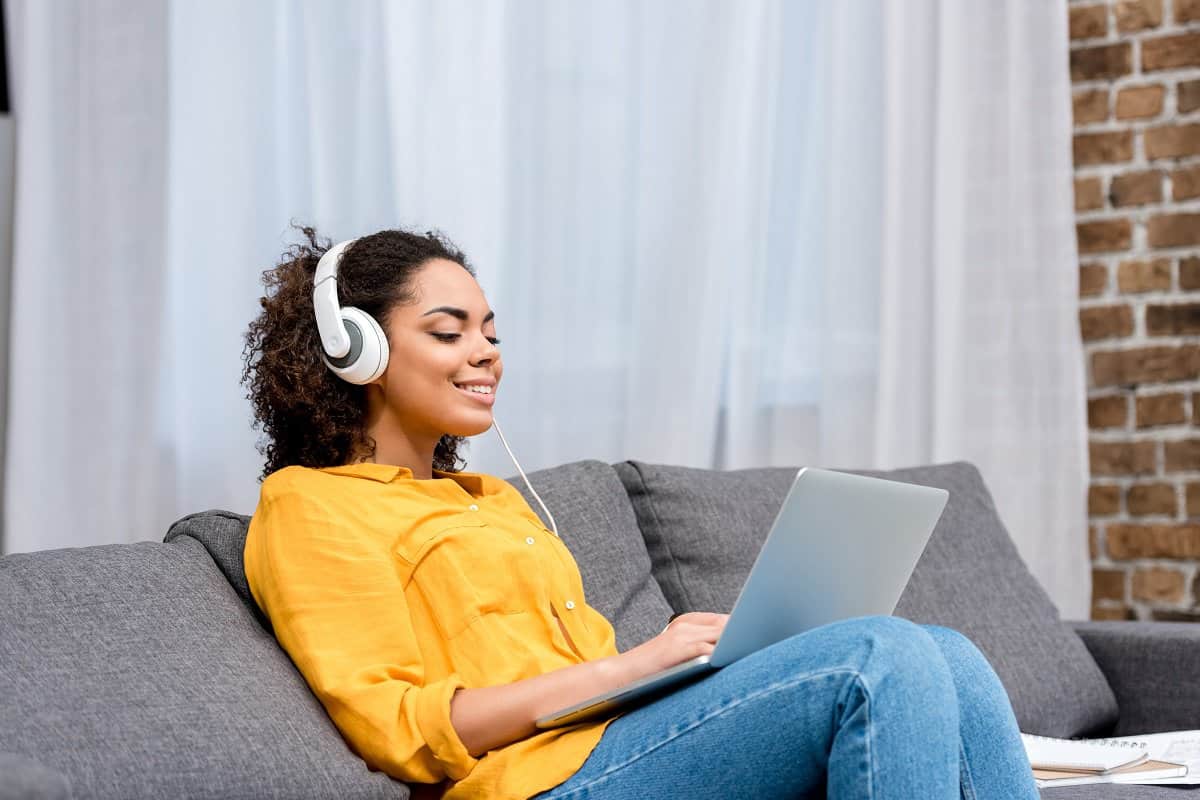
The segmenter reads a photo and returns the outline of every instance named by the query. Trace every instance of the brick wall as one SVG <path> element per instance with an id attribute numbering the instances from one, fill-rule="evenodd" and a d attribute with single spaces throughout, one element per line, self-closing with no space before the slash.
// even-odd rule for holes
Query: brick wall
<path id="1" fill-rule="evenodd" d="M 1080 324 L 1087 362 L 1091 480 L 1088 505 L 1093 581 L 1093 619 L 1200 619 L 1200 141 L 1200 0 L 1069 0 L 1070 68 L 1073 84 L 1075 191 L 1080 278 Z"/>

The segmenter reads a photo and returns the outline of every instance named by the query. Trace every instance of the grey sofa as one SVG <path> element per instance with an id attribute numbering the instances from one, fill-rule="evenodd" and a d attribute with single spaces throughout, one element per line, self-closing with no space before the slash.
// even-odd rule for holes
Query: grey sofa
<path id="1" fill-rule="evenodd" d="M 249 594 L 241 564 L 247 516 L 211 510 L 180 519 L 162 541 L 16 554 L 0 560 L 0 798 L 407 798 L 410 787 L 368 769 L 348 748 L 275 640 Z M 1018 557 L 977 470 L 965 462 L 867 474 L 947 488 L 950 501 L 898 606 L 899 616 L 953 627 L 969 635 L 991 660 L 1009 692 L 1023 730 L 1053 736 L 1116 735 L 1200 726 L 1200 628 L 1184 623 L 1066 623 Z M 581 568 L 588 601 L 613 622 L 621 651 L 655 635 L 674 611 L 729 610 L 796 470 L 776 468 L 723 472 L 629 462 L 583 461 L 531 474 Z M 1091 786 L 1044 790 L 1047 798 L 1165 798 L 1186 790 L 1171 787 Z"/>

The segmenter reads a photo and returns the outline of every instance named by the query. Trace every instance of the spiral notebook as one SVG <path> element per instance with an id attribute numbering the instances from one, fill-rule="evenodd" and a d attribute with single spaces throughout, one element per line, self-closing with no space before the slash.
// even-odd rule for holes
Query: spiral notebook
<path id="1" fill-rule="evenodd" d="M 1161 747 L 1152 747 L 1148 737 L 1126 737 L 1090 740 L 1070 740 L 1022 734 L 1022 738 L 1038 788 L 1098 783 L 1136 783 L 1183 782 L 1189 774 L 1188 764 L 1161 760 L 1157 757 Z M 1160 734 L 1153 737 L 1159 739 L 1169 735 Z M 1183 735 L 1197 732 L 1179 732 Z M 1155 741 L 1156 746 L 1165 743 Z"/>

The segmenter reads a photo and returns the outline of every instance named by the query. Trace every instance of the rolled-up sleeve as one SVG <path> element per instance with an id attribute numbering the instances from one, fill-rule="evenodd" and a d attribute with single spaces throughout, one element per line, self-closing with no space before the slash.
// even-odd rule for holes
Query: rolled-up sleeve
<path id="1" fill-rule="evenodd" d="M 246 575 L 254 598 L 272 623 L 276 636 L 351 747 L 372 767 L 407 782 L 436 783 L 445 779 L 462 780 L 478 762 L 467 750 L 450 721 L 450 702 L 456 690 L 465 686 L 456 673 L 428 682 L 412 625 L 400 575 L 387 547 L 357 529 L 344 513 L 333 513 L 325 500 L 290 491 L 269 490 L 267 485 L 250 525 L 245 552 Z"/>

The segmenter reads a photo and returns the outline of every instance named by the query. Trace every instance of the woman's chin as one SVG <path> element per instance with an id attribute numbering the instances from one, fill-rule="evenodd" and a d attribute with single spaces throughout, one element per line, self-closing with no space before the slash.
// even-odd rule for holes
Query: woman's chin
<path id="1" fill-rule="evenodd" d="M 470 419 L 462 418 L 455 420 L 455 424 L 445 426 L 448 435 L 459 437 L 472 437 L 487 432 L 492 426 L 492 413 L 490 409 L 486 409 L 477 414 L 472 414 Z"/>

